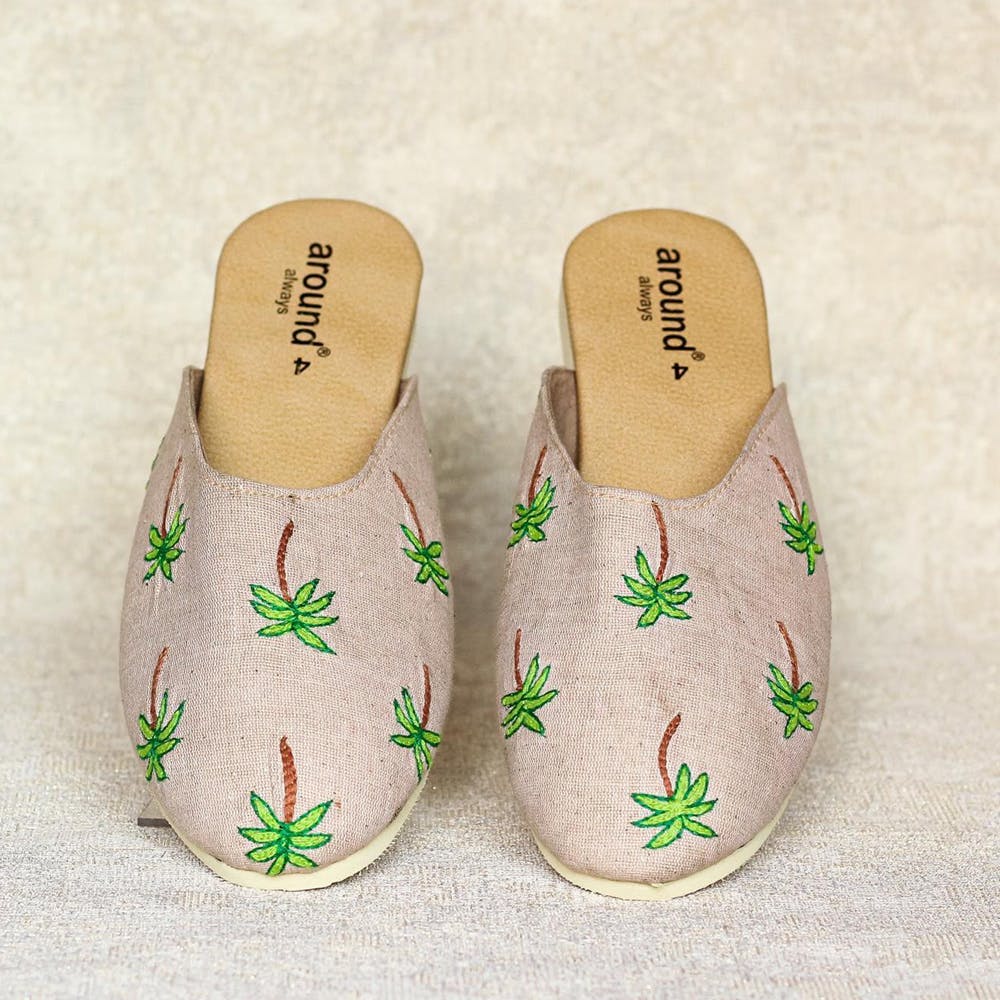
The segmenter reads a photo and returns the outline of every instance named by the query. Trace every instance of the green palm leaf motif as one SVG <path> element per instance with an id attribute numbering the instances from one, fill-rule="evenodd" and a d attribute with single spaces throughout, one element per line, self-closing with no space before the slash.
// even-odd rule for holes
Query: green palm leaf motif
<path id="1" fill-rule="evenodd" d="M 791 667 L 791 679 L 787 678 L 775 664 L 768 664 L 772 676 L 766 679 L 772 694 L 771 702 L 774 707 L 787 718 L 784 728 L 784 738 L 789 739 L 798 727 L 808 731 L 814 730 L 813 721 L 808 717 L 818 708 L 818 701 L 811 697 L 814 684 L 806 682 L 800 686 L 799 665 L 795 649 L 787 629 L 783 622 L 777 621 L 777 625 L 787 648 Z"/>
<path id="2" fill-rule="evenodd" d="M 520 671 L 520 654 L 522 630 L 518 629 L 515 636 L 514 653 L 514 677 L 516 689 L 501 698 L 501 703 L 507 710 L 501 724 L 507 740 L 523 727 L 541 736 L 545 737 L 545 727 L 536 713 L 558 695 L 557 689 L 544 690 L 552 666 L 540 667 L 540 657 L 537 653 L 530 662 L 527 673 L 523 678 Z"/>
<path id="3" fill-rule="evenodd" d="M 184 506 L 181 502 L 168 524 L 169 505 L 178 479 L 183 457 L 179 456 L 175 465 L 163 506 L 160 525 L 150 524 L 148 537 L 151 548 L 144 556 L 144 561 L 149 565 L 143 577 L 144 582 L 150 581 L 159 571 L 168 582 L 173 580 L 173 565 L 185 551 L 179 546 L 187 524 L 187 519 L 182 517 Z"/>
<path id="4" fill-rule="evenodd" d="M 280 875 L 288 865 L 302 869 L 316 868 L 316 862 L 301 852 L 316 849 L 329 843 L 333 834 L 312 832 L 322 821 L 333 801 L 328 801 L 313 807 L 296 818 L 297 774 L 294 758 L 287 738 L 282 736 L 279 745 L 282 762 L 284 791 L 283 814 L 281 820 L 264 799 L 255 792 L 250 793 L 250 805 L 264 826 L 238 828 L 239 834 L 257 846 L 247 852 L 246 857 L 255 862 L 269 864 L 266 874 L 270 876 Z"/>
<path id="5" fill-rule="evenodd" d="M 660 557 L 658 571 L 654 574 L 647 558 L 641 548 L 637 549 L 635 560 L 638 578 L 622 575 L 630 594 L 614 596 L 623 604 L 644 609 L 637 622 L 637 627 L 644 628 L 655 624 L 662 616 L 680 620 L 690 619 L 691 615 L 682 607 L 692 596 L 692 592 L 682 589 L 690 578 L 685 574 L 677 574 L 664 579 L 669 554 L 666 528 L 661 509 L 657 503 L 653 501 L 652 506 L 659 533 Z"/>
<path id="6" fill-rule="evenodd" d="M 418 717 L 413 699 L 408 689 L 402 688 L 401 699 L 395 699 L 393 703 L 395 717 L 400 726 L 404 729 L 404 733 L 391 735 L 390 740 L 399 747 L 410 750 L 414 758 L 418 781 L 422 780 L 432 764 L 432 749 L 440 744 L 441 738 L 439 734 L 428 728 L 431 703 L 431 685 L 428 665 L 423 664 L 424 697 L 422 711 Z"/>
<path id="7" fill-rule="evenodd" d="M 137 754 L 146 764 L 145 779 L 150 782 L 154 776 L 158 782 L 168 779 L 163 763 L 163 758 L 177 747 L 182 740 L 174 735 L 183 715 L 186 702 L 182 702 L 168 715 L 169 692 L 165 689 L 157 707 L 157 689 L 162 671 L 170 647 L 164 647 L 158 657 L 152 676 L 148 716 L 140 714 L 138 718 L 138 727 L 145 742 L 136 745 Z"/>
<path id="8" fill-rule="evenodd" d="M 332 591 L 315 598 L 314 593 L 319 583 L 318 578 L 302 584 L 293 595 L 288 586 L 285 565 L 288 544 L 294 530 L 294 524 L 290 519 L 284 528 L 278 547 L 276 564 L 280 593 L 275 593 L 260 584 L 250 584 L 252 598 L 249 603 L 256 613 L 272 623 L 259 629 L 257 635 L 265 637 L 275 637 L 292 634 L 305 645 L 318 651 L 336 655 L 334 651 L 315 630 L 337 623 L 339 616 L 319 614 L 327 609 L 336 593 Z"/>
<path id="9" fill-rule="evenodd" d="M 808 503 L 803 500 L 800 504 L 795 490 L 783 464 L 775 455 L 770 455 L 771 459 L 783 480 L 792 502 L 791 508 L 779 500 L 778 505 L 783 521 L 780 526 L 788 536 L 784 543 L 791 549 L 806 556 L 807 574 L 813 575 L 816 565 L 816 557 L 824 552 L 823 546 L 817 541 L 818 526 L 811 517 Z"/>
<path id="10" fill-rule="evenodd" d="M 550 476 L 538 487 L 542 466 L 547 450 L 547 446 L 542 446 L 531 478 L 526 504 L 516 503 L 514 508 L 515 516 L 510 525 L 513 532 L 507 548 L 513 547 L 526 537 L 533 542 L 544 541 L 547 537 L 541 526 L 547 522 L 556 508 L 553 504 L 556 491 Z"/>
<path id="11" fill-rule="evenodd" d="M 687 763 L 681 763 L 673 786 L 670 780 L 666 759 L 669 743 L 680 724 L 681 717 L 678 713 L 667 726 L 659 747 L 658 765 L 666 796 L 632 792 L 631 798 L 650 814 L 632 822 L 633 826 L 644 828 L 662 828 L 644 845 L 651 850 L 669 846 L 686 832 L 704 838 L 718 836 L 713 829 L 697 819 L 713 809 L 717 800 L 705 800 L 709 781 L 708 773 L 702 773 L 693 780 Z"/>
<path id="12" fill-rule="evenodd" d="M 412 548 L 402 547 L 404 554 L 419 566 L 415 579 L 418 583 L 424 584 L 430 581 L 446 597 L 449 591 L 445 581 L 449 579 L 449 572 L 440 561 L 443 550 L 443 544 L 437 540 L 427 540 L 414 503 L 401 478 L 393 471 L 394 480 L 409 509 L 416 528 L 416 533 L 405 524 L 400 524 L 404 537 Z"/>

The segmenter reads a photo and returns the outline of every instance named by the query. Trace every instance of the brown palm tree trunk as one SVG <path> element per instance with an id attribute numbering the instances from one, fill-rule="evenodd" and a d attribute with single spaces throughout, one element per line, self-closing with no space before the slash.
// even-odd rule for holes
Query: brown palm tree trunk
<path id="1" fill-rule="evenodd" d="M 531 506 L 537 494 L 537 489 L 540 478 L 542 465 L 547 451 L 547 444 L 541 448 L 529 485 L 528 498 L 528 506 Z"/>
<path id="2" fill-rule="evenodd" d="M 421 546 L 426 547 L 426 539 L 422 525 L 417 512 L 415 504 L 406 487 L 402 480 L 396 472 L 392 473 L 395 482 L 410 511 L 414 523 L 416 527 Z"/>
<path id="3" fill-rule="evenodd" d="M 669 744 L 681 721 L 681 716 L 678 712 L 667 726 L 660 744 L 658 754 L 658 766 L 662 781 L 668 798 L 673 795 L 673 789 L 667 768 L 666 758 Z"/>
<path id="4" fill-rule="evenodd" d="M 798 692 L 800 678 L 798 661 L 795 649 L 787 629 L 783 622 L 777 621 L 776 623 L 785 643 L 788 653 L 792 669 L 790 681 L 794 690 Z"/>
<path id="5" fill-rule="evenodd" d="M 289 542 L 294 530 L 294 522 L 289 519 L 282 533 L 277 551 L 276 566 L 279 583 L 279 590 L 282 597 L 291 604 L 292 599 L 287 582 L 286 569 L 286 555 Z"/>
<path id="6" fill-rule="evenodd" d="M 157 658 L 152 677 L 150 693 L 150 713 L 149 717 L 150 723 L 155 729 L 158 723 L 157 710 L 156 705 L 159 682 L 166 657 L 168 653 L 169 647 L 164 647 Z"/>
<path id="7" fill-rule="evenodd" d="M 178 479 L 183 457 L 179 456 L 174 468 L 164 502 L 161 518 L 160 529 L 161 537 L 166 537 L 167 531 L 167 520 L 170 502 Z"/>
<path id="8" fill-rule="evenodd" d="M 297 791 L 297 773 L 293 754 L 286 737 L 282 736 L 279 743 L 279 749 L 281 757 L 284 789 L 283 812 L 283 817 L 286 824 L 294 820 Z"/>
<path id="9" fill-rule="evenodd" d="M 657 503 L 653 501 L 652 505 L 654 514 L 657 524 L 659 537 L 660 559 L 656 577 L 657 582 L 662 582 L 664 576 L 669 555 L 667 533 L 664 518 L 661 509 Z"/>
<path id="10" fill-rule="evenodd" d="M 428 724 L 431 706 L 431 684 L 428 664 L 424 663 L 423 668 L 424 692 L 424 698 L 421 717 L 421 728 L 426 729 Z"/>
<path id="11" fill-rule="evenodd" d="M 783 480 L 792 502 L 793 509 L 796 513 L 797 517 L 801 518 L 801 510 L 796 492 L 784 466 L 778 457 L 773 454 L 769 456 Z"/>
<path id="12" fill-rule="evenodd" d="M 516 631 L 514 649 L 514 676 L 516 688 L 519 690 L 523 687 L 523 680 L 520 669 L 520 656 L 522 635 L 522 631 L 520 628 Z"/>

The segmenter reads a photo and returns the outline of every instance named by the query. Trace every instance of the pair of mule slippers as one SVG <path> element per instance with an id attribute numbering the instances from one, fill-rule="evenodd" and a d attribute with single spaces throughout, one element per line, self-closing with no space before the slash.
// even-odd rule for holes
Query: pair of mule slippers
<path id="1" fill-rule="evenodd" d="M 508 533 L 508 570 L 497 630 L 497 723 L 516 797 L 541 852 L 557 873 L 585 888 L 621 898 L 670 898 L 710 885 L 748 861 L 772 831 L 813 746 L 826 700 L 830 625 L 829 589 L 820 535 L 784 387 L 772 388 L 764 297 L 754 260 L 736 234 L 718 222 L 678 211 L 648 210 L 617 214 L 588 227 L 570 245 L 564 265 L 564 313 L 574 366 L 544 372 Z M 441 741 L 453 668 L 453 587 L 415 379 L 402 377 L 422 273 L 420 254 L 406 229 L 389 214 L 355 201 L 307 200 L 278 205 L 252 216 L 230 236 L 220 256 L 206 366 L 184 371 L 175 412 L 156 456 L 128 562 L 121 635 L 120 684 L 130 735 L 156 803 L 186 846 L 215 873 L 240 885 L 268 889 L 314 889 L 349 877 L 386 851 L 417 800 Z"/>

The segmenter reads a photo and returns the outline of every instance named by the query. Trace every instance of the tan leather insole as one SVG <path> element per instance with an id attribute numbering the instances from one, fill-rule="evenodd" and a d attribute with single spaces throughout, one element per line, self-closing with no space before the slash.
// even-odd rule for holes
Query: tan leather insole
<path id="1" fill-rule="evenodd" d="M 579 459 L 582 476 L 592 483 L 638 489 L 673 499 L 701 494 L 724 478 L 772 391 L 766 313 L 760 277 L 750 252 L 732 230 L 717 221 L 677 210 L 640 210 L 613 215 L 588 227 L 569 245 L 564 264 L 564 293 L 578 389 Z"/>
<path id="2" fill-rule="evenodd" d="M 220 255 L 207 357 L 198 418 L 207 459 L 217 470 L 256 481 L 293 488 L 308 488 L 340 483 L 360 471 L 395 406 L 415 313 L 423 266 L 414 240 L 397 219 L 371 206 L 343 200 L 301 200 L 276 205 L 248 218 L 230 235 Z"/>

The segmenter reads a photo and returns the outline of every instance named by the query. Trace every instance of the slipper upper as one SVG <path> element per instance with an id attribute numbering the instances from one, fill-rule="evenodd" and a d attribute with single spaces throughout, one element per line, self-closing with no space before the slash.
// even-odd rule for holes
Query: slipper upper
<path id="1" fill-rule="evenodd" d="M 527 444 L 509 540 L 507 577 L 497 631 L 499 718 L 515 794 L 536 836 L 565 866 L 582 873 L 620 881 L 662 883 L 693 874 L 732 854 L 773 821 L 807 761 L 826 706 L 830 635 L 830 592 L 822 541 L 784 386 L 775 390 L 726 477 L 704 495 L 678 501 L 584 482 L 576 466 L 576 391 L 573 371 L 551 368 L 545 375 Z"/>
<path id="2" fill-rule="evenodd" d="M 201 445 L 196 415 L 202 372 L 187 369 L 172 421 L 154 462 L 129 559 L 121 630 L 120 677 L 126 724 L 151 791 L 186 838 L 228 865 L 278 875 L 342 860 L 369 844 L 394 818 L 433 762 L 450 696 L 453 641 L 451 587 L 431 465 L 414 380 L 403 382 L 397 406 L 362 471 L 343 484 L 312 490 L 283 489 L 221 474 L 208 465 Z"/>

